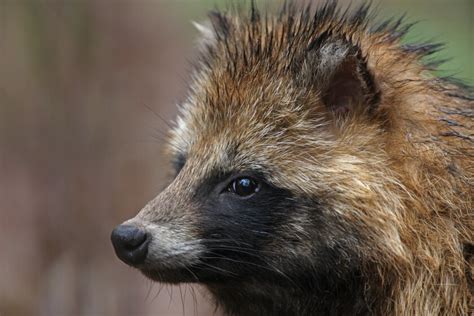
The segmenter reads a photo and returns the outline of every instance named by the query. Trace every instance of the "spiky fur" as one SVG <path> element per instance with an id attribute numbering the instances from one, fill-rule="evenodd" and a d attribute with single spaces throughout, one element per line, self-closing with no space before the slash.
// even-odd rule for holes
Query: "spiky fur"
<path id="1" fill-rule="evenodd" d="M 169 195 L 179 196 L 179 183 L 191 189 L 215 170 L 224 173 L 230 170 L 258 170 L 274 186 L 289 191 L 297 208 L 279 225 L 277 234 L 264 247 L 282 255 L 265 259 L 268 265 L 291 276 L 298 286 L 294 287 L 289 283 L 281 286 L 257 275 L 222 283 L 205 281 L 218 303 L 230 314 L 241 315 L 287 314 L 302 315 L 324 314 L 339 315 L 373 314 L 378 315 L 466 315 L 474 310 L 472 282 L 474 231 L 473 200 L 474 163 L 473 134 L 474 101 L 468 89 L 449 80 L 435 77 L 431 71 L 437 64 L 422 59 L 441 48 L 435 44 L 401 44 L 401 38 L 410 29 L 399 19 L 375 25 L 368 6 L 343 11 L 332 1 L 315 10 L 310 6 L 301 9 L 287 3 L 278 16 L 263 15 L 252 5 L 249 14 L 211 13 L 212 35 L 207 29 L 201 56 L 198 60 L 189 98 L 182 107 L 176 128 L 172 132 L 170 152 L 187 163 L 168 191 L 138 216 L 156 222 L 156 212 L 191 202 L 185 196 L 171 202 Z M 345 49 L 354 51 L 364 86 L 364 100 L 347 115 L 335 114 L 320 101 L 335 68 L 331 65 L 347 55 Z M 344 269 L 334 266 L 339 281 L 327 281 L 335 288 L 324 296 L 318 289 L 326 280 L 310 267 L 323 259 L 313 248 L 315 240 L 329 249 L 328 258 L 334 255 L 340 266 L 357 267 Z M 321 215 L 329 228 L 311 226 L 315 212 Z M 186 218 L 191 219 L 199 210 L 194 209 Z M 304 271 L 303 276 L 292 271 Z"/>

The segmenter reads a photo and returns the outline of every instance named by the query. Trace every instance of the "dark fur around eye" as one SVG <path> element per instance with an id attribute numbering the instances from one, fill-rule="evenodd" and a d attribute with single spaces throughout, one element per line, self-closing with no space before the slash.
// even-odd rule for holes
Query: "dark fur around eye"
<path id="1" fill-rule="evenodd" d="M 263 175 L 250 171 L 231 174 L 216 174 L 204 180 L 198 187 L 195 197 L 197 201 L 201 206 L 201 218 L 203 222 L 201 226 L 206 232 L 203 237 L 233 235 L 235 240 L 242 238 L 247 241 L 262 236 L 248 235 L 251 231 L 269 234 L 279 223 L 284 221 L 288 213 L 292 208 L 291 192 L 282 188 L 275 187 L 268 182 Z M 251 193 L 245 191 L 243 195 L 234 192 L 234 184 L 239 181 L 247 182 L 247 179 L 251 184 Z"/>

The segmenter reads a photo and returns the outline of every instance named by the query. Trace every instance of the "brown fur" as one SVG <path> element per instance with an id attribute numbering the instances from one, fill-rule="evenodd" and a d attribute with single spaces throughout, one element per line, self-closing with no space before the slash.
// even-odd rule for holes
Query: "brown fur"
<path id="1" fill-rule="evenodd" d="M 474 150 L 473 143 L 474 101 L 465 88 L 446 79 L 437 78 L 432 74 L 433 64 L 423 62 L 423 58 L 437 49 L 436 45 L 401 45 L 400 38 L 408 31 L 397 20 L 373 27 L 366 5 L 352 13 L 342 13 L 331 3 L 313 13 L 311 8 L 299 10 L 289 4 L 278 17 L 262 17 L 253 6 L 250 15 L 211 14 L 213 32 L 207 31 L 191 90 L 172 135 L 170 151 L 174 156 L 185 155 L 186 164 L 172 185 L 138 216 L 156 222 L 156 214 L 182 204 L 190 227 L 197 212 L 179 188 L 185 186 L 192 192 L 198 183 L 216 168 L 221 172 L 251 169 L 261 171 L 272 185 L 287 189 L 296 197 L 317 197 L 325 215 L 336 219 L 344 235 L 329 229 L 324 235 L 327 243 L 342 239 L 351 245 L 360 261 L 364 295 L 370 313 L 378 315 L 466 315 L 473 311 L 473 270 L 474 220 L 473 212 Z M 339 113 L 324 103 L 324 92 L 331 86 L 331 76 L 343 66 L 334 68 L 329 63 L 340 54 L 329 45 L 343 43 L 356 48 L 353 59 L 346 60 L 348 68 L 354 62 L 369 73 L 358 73 L 363 79 L 362 93 L 350 102 L 349 113 Z M 278 238 L 264 247 L 281 254 L 281 258 L 267 259 L 282 271 L 294 260 L 313 260 L 311 226 L 306 218 L 311 213 L 296 212 L 279 229 Z M 225 287 L 204 281 L 229 313 L 239 313 L 239 308 L 229 307 L 220 292 Z M 249 281 L 256 297 L 267 285 Z M 330 51 L 328 62 L 324 62 L 324 48 Z M 179 196 L 179 201 L 171 201 L 170 196 Z M 235 155 L 227 158 L 230 147 Z M 301 314 L 312 312 L 301 308 Z"/>

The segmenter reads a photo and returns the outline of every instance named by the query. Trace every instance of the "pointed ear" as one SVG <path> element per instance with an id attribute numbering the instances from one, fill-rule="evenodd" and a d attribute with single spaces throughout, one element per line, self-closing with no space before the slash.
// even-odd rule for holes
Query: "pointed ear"
<path id="1" fill-rule="evenodd" d="M 380 94 L 373 76 L 368 68 L 366 61 L 358 48 L 351 44 L 340 40 L 322 45 L 318 50 L 317 63 L 316 76 L 316 84 L 320 90 L 321 94 L 321 99 L 325 106 L 333 113 L 337 115 L 345 115 L 355 112 L 372 113 L 376 108 L 379 102 Z"/>

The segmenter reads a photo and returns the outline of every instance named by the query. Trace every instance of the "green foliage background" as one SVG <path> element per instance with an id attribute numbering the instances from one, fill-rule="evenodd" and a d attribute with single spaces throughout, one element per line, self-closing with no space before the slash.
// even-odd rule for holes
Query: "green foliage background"
<path id="1" fill-rule="evenodd" d="M 449 59 L 442 68 L 442 75 L 452 75 L 474 85 L 474 0 L 380 0 L 372 1 L 374 9 L 379 12 L 378 17 L 381 19 L 406 15 L 406 23 L 418 22 L 407 36 L 405 41 L 424 41 L 431 40 L 446 44 L 445 49 L 433 57 L 443 59 Z M 177 1 L 175 5 L 178 10 L 184 8 L 184 17 L 191 19 L 201 19 L 209 8 L 224 8 L 234 4 L 239 1 L 223 0 L 205 0 L 186 3 L 186 1 Z M 261 0 L 256 2 L 260 8 L 276 6 L 279 1 Z M 349 3 L 354 7 L 363 1 L 339 1 L 344 4 Z"/>

